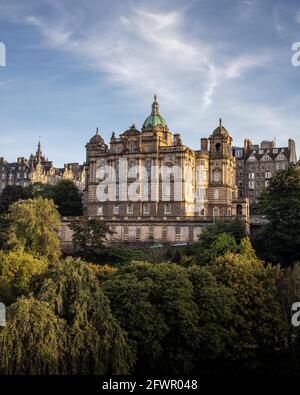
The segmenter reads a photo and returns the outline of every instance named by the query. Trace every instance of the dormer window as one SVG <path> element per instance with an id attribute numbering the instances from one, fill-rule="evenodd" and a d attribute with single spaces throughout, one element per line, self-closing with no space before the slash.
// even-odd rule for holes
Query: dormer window
<path id="1" fill-rule="evenodd" d="M 264 155 L 262 158 L 263 161 L 265 162 L 270 160 L 272 159 L 268 156 L 270 155 Z"/>
<path id="2" fill-rule="evenodd" d="M 278 154 L 277 160 L 285 160 L 285 156 L 281 154 L 279 156 Z"/>
<path id="3" fill-rule="evenodd" d="M 221 148 L 221 144 L 219 143 L 218 142 L 215 146 L 216 150 L 216 152 L 220 152 Z"/>

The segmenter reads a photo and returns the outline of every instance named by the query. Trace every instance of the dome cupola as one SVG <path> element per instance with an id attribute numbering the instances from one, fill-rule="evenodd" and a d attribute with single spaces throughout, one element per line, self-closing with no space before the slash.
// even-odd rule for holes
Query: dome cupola
<path id="1" fill-rule="evenodd" d="M 143 129 L 152 129 L 159 126 L 163 128 L 168 128 L 167 124 L 165 120 L 160 114 L 159 109 L 159 105 L 157 101 L 157 97 L 155 94 L 154 99 L 154 101 L 152 105 L 152 111 L 150 115 L 148 116 L 143 125 Z"/>

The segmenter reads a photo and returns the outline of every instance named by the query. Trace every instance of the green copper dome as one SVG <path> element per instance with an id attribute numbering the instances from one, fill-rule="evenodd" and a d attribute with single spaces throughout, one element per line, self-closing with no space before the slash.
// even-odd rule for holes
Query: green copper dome
<path id="1" fill-rule="evenodd" d="M 166 122 L 164 118 L 160 115 L 159 110 L 159 105 L 157 101 L 157 97 L 155 94 L 154 99 L 154 101 L 152 105 L 152 111 L 150 115 L 148 116 L 143 125 L 143 129 L 149 129 L 153 128 L 157 126 L 168 127 Z"/>

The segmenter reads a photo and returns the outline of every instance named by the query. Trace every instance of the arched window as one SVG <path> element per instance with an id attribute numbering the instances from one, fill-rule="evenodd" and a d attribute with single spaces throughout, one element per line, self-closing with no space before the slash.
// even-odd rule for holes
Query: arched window
<path id="1" fill-rule="evenodd" d="M 216 182 L 220 182 L 221 180 L 221 172 L 219 170 L 215 170 L 214 175 L 214 181 Z"/>
<path id="2" fill-rule="evenodd" d="M 130 161 L 129 159 L 128 166 L 128 177 L 131 178 L 135 178 L 137 175 L 137 163 L 135 159 L 131 159 Z"/>
<path id="3" fill-rule="evenodd" d="M 237 206 L 237 214 L 238 216 L 242 216 L 242 206 L 243 205 L 239 204 Z"/>
<path id="4" fill-rule="evenodd" d="M 146 166 L 146 170 L 149 178 L 151 175 L 152 165 L 152 161 L 151 159 L 147 159 L 145 164 Z"/>
<path id="5" fill-rule="evenodd" d="M 217 152 L 220 152 L 221 146 L 220 142 L 219 144 L 218 142 L 215 146 Z"/>

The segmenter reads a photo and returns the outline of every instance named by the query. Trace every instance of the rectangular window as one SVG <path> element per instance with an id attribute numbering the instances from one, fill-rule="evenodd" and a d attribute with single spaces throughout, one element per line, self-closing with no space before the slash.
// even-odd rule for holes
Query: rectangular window
<path id="1" fill-rule="evenodd" d="M 149 203 L 145 203 L 144 206 L 144 210 L 143 211 L 145 215 L 151 214 L 150 213 L 150 204 Z"/>
<path id="2" fill-rule="evenodd" d="M 113 209 L 113 213 L 114 215 L 118 215 L 119 213 L 119 205 L 117 204 L 115 205 L 114 205 Z"/>
<path id="3" fill-rule="evenodd" d="M 127 214 L 132 215 L 133 213 L 133 204 L 131 203 L 130 202 L 127 206 Z"/>
<path id="4" fill-rule="evenodd" d="M 255 181 L 251 181 L 253 180 L 249 181 L 249 189 L 254 189 L 255 187 Z"/>
<path id="5" fill-rule="evenodd" d="M 265 178 L 268 179 L 272 177 L 272 176 L 271 172 L 266 172 L 265 174 Z"/>
<path id="6" fill-rule="evenodd" d="M 167 214 L 171 214 L 171 203 L 165 203 L 164 208 L 164 213 Z"/>
<path id="7" fill-rule="evenodd" d="M 180 240 L 181 233 L 181 229 L 179 225 L 177 225 L 175 229 L 175 237 L 176 241 Z"/>

